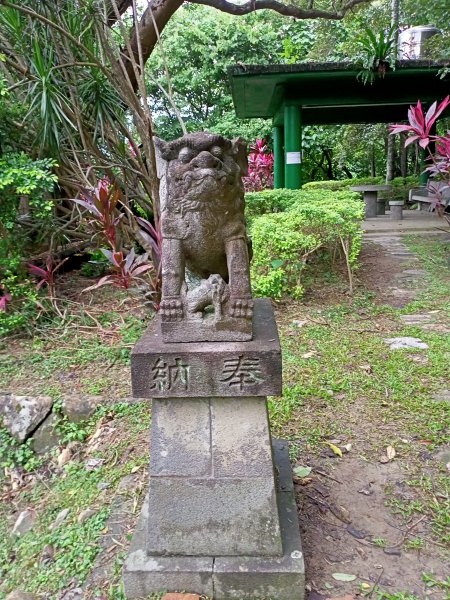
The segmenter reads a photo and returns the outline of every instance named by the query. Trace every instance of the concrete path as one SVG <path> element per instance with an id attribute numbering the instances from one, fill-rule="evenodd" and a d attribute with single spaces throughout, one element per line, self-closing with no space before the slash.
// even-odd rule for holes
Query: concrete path
<path id="1" fill-rule="evenodd" d="M 425 231 L 430 232 L 435 231 L 437 234 L 446 223 L 436 213 L 414 210 L 403 210 L 403 220 L 394 220 L 390 218 L 389 212 L 384 215 L 368 219 L 363 222 L 363 229 L 366 234 L 386 232 L 387 233 L 397 233 L 399 234 Z"/>

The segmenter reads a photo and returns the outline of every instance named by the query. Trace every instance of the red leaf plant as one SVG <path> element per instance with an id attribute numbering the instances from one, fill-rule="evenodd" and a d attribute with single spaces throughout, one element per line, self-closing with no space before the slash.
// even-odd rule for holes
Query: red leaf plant
<path id="1" fill-rule="evenodd" d="M 265 139 L 257 139 L 254 144 L 250 146 L 250 153 L 248 159 L 248 176 L 243 178 L 245 190 L 246 192 L 253 191 L 260 191 L 269 188 L 273 188 L 273 175 L 274 157 L 273 153 L 268 148 Z"/>
<path id="2" fill-rule="evenodd" d="M 408 114 L 409 125 L 403 124 L 390 125 L 390 130 L 392 134 L 404 132 L 413 133 L 405 142 L 405 146 L 417 141 L 422 148 L 426 148 L 431 141 L 436 141 L 440 139 L 439 137 L 430 135 L 431 129 L 440 115 L 447 107 L 450 103 L 450 96 L 448 96 L 437 106 L 436 100 L 430 107 L 425 115 L 424 114 L 420 99 L 416 106 L 410 106 Z"/>
<path id="3" fill-rule="evenodd" d="M 12 300 L 12 295 L 6 291 L 6 290 L 3 285 L 0 284 L 0 291 L 2 294 L 0 297 L 0 311 L 2 311 L 6 312 L 7 308 L 7 304 Z"/>
<path id="4" fill-rule="evenodd" d="M 149 263 L 147 254 L 137 255 L 133 249 L 125 256 L 122 251 L 112 252 L 106 249 L 101 249 L 104 255 L 108 258 L 111 263 L 114 273 L 102 277 L 95 285 L 87 287 L 83 291 L 93 290 L 105 285 L 113 285 L 121 288 L 128 289 L 137 281 L 145 282 L 141 275 L 154 267 Z"/>
<path id="5" fill-rule="evenodd" d="M 55 294 L 55 274 L 68 259 L 68 257 L 56 263 L 53 261 L 53 257 L 49 254 L 46 260 L 45 268 L 40 267 L 31 263 L 27 264 L 30 274 L 38 278 L 36 286 L 38 290 L 46 284 L 48 287 L 48 295 L 53 298 Z"/>
<path id="6" fill-rule="evenodd" d="M 93 217 L 92 221 L 97 227 L 103 235 L 105 239 L 114 251 L 116 250 L 116 228 L 123 215 L 117 211 L 117 207 L 120 197 L 120 191 L 118 187 L 110 182 L 108 178 L 105 177 L 99 180 L 95 188 L 91 191 L 85 191 L 80 198 L 73 199 L 73 201 L 87 209 Z"/>
<path id="7" fill-rule="evenodd" d="M 411 106 L 408 112 L 409 124 L 397 124 L 389 126 L 391 134 L 396 134 L 404 132 L 413 134 L 405 141 L 405 147 L 414 142 L 418 143 L 420 147 L 428 151 L 428 160 L 431 164 L 425 169 L 433 178 L 428 182 L 427 187 L 433 194 L 436 200 L 433 206 L 441 216 L 444 216 L 443 204 L 442 200 L 444 194 L 450 187 L 450 130 L 443 136 L 431 135 L 431 130 L 437 119 L 450 104 L 450 96 L 446 96 L 438 106 L 436 100 L 424 115 L 420 99 L 416 106 Z M 432 143 L 436 145 L 433 151 L 430 147 Z"/>

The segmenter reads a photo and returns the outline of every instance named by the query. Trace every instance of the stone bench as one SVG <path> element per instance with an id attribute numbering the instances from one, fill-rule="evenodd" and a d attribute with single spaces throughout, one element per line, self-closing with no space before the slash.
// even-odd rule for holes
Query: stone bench
<path id="1" fill-rule="evenodd" d="M 435 208 L 436 204 L 439 200 L 436 194 L 431 193 L 428 189 L 424 188 L 412 188 L 409 192 L 408 202 L 411 204 L 418 203 L 418 211 L 427 211 L 432 212 Z M 450 203 L 450 197 L 447 195 L 440 199 L 440 202 L 443 204 L 444 208 L 448 207 Z"/>

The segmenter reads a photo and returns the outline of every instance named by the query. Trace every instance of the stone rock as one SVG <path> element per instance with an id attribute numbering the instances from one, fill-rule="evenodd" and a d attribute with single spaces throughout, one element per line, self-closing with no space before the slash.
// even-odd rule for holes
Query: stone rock
<path id="1" fill-rule="evenodd" d="M 436 455 L 436 457 L 441 464 L 446 465 L 450 462 L 450 447 L 446 447 L 442 448 Z"/>
<path id="2" fill-rule="evenodd" d="M 82 588 L 77 587 L 66 591 L 63 593 L 59 600 L 82 600 L 83 598 L 83 592 Z"/>
<path id="3" fill-rule="evenodd" d="M 57 529 L 67 517 L 70 512 L 70 509 L 63 509 L 63 510 L 59 512 L 54 522 L 53 523 L 50 527 L 51 530 Z"/>
<path id="4" fill-rule="evenodd" d="M 74 423 L 79 423 L 90 418 L 94 413 L 97 408 L 104 400 L 103 396 L 83 395 L 74 395 L 65 396 L 63 403 L 62 410 L 69 420 Z"/>
<path id="5" fill-rule="evenodd" d="M 193 594 L 187 593 L 189 594 L 181 593 L 167 593 L 160 599 L 163 600 L 201 600 L 199 595 L 195 594 Z"/>
<path id="6" fill-rule="evenodd" d="M 390 345 L 390 349 L 394 350 L 397 349 L 409 349 L 413 348 L 420 349 L 427 349 L 428 345 L 420 340 L 419 338 L 409 337 L 398 337 L 394 338 L 388 338 L 384 339 L 385 343 Z"/>
<path id="7" fill-rule="evenodd" d="M 33 435 L 32 440 L 32 448 L 35 453 L 39 455 L 44 454 L 59 444 L 60 438 L 55 427 L 58 421 L 57 416 L 53 413 L 51 413 L 38 428 Z"/>
<path id="8" fill-rule="evenodd" d="M 36 515 L 35 511 L 31 510 L 25 510 L 20 513 L 16 521 L 12 531 L 12 536 L 22 536 L 24 535 L 33 528 L 36 519 Z"/>
<path id="9" fill-rule="evenodd" d="M 20 590 L 15 590 L 9 594 L 7 595 L 5 600 L 35 600 L 38 598 L 34 594 Z"/>
<path id="10" fill-rule="evenodd" d="M 95 514 L 96 514 L 96 511 L 92 509 L 88 508 L 81 512 L 78 517 L 77 520 L 79 524 L 83 524 L 85 522 Z"/>
<path id="11" fill-rule="evenodd" d="M 53 405 L 53 401 L 51 397 L 45 396 L 39 396 L 35 397 L 27 396 L 18 396 L 11 394 L 0 394 L 0 421 L 3 420 L 3 425 L 14 438 L 21 443 L 25 441 L 29 436 L 49 414 Z"/>
<path id="12" fill-rule="evenodd" d="M 441 390 L 433 395 L 432 399 L 436 402 L 441 403 L 446 403 L 450 404 L 450 390 L 446 389 L 442 390 Z"/>
<path id="13" fill-rule="evenodd" d="M 57 461 L 58 466 L 61 467 L 68 463 L 71 459 L 72 455 L 72 453 L 69 448 L 64 448 L 60 453 L 58 456 Z"/>

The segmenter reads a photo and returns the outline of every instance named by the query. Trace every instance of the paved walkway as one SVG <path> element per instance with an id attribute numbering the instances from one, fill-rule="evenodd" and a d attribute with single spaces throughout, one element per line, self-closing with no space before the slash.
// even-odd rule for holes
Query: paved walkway
<path id="1" fill-rule="evenodd" d="M 389 213 L 385 215 L 367 219 L 363 223 L 363 229 L 366 234 L 386 232 L 400 234 L 420 231 L 439 232 L 439 228 L 445 227 L 445 221 L 439 217 L 434 213 L 424 211 L 412 210 L 403 210 L 403 220 L 391 220 Z"/>

